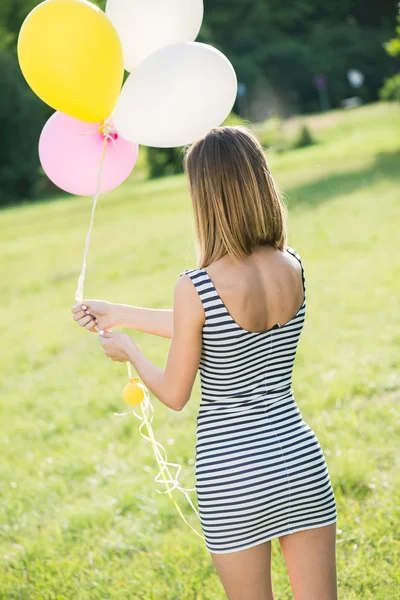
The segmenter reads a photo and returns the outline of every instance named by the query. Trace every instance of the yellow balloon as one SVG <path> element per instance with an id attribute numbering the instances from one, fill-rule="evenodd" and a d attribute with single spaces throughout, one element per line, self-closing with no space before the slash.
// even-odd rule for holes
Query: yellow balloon
<path id="1" fill-rule="evenodd" d="M 121 42 L 115 28 L 104 12 L 87 0 L 45 0 L 29 13 L 20 30 L 18 41 L 18 57 L 23 75 L 34 92 L 45 102 L 53 108 L 78 119 L 88 122 L 97 122 L 109 117 L 115 106 L 123 81 L 123 54 Z"/>
<path id="2" fill-rule="evenodd" d="M 144 397 L 144 393 L 143 389 L 138 386 L 139 378 L 135 376 L 134 378 L 130 378 L 130 382 L 124 387 L 123 392 L 123 398 L 126 403 L 133 405 L 138 405 L 143 401 Z"/>

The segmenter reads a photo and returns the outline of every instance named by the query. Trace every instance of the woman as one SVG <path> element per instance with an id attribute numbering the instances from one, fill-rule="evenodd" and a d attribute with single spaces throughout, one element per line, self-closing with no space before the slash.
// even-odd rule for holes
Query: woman
<path id="1" fill-rule="evenodd" d="M 259 142 L 242 127 L 221 127 L 213 130 L 189 149 L 185 161 L 194 211 L 198 248 L 198 267 L 184 270 L 175 285 L 173 310 L 155 310 L 88 300 L 82 305 L 73 307 L 74 319 L 82 326 L 92 330 L 107 330 L 117 325 L 172 338 L 165 370 L 159 368 L 146 358 L 126 333 L 106 332 L 99 338 L 107 356 L 116 361 L 130 361 L 145 384 L 162 403 L 175 410 L 182 410 L 190 398 L 193 384 L 199 367 L 201 380 L 201 399 L 197 421 L 196 463 L 196 487 L 201 523 L 206 543 L 229 600 L 274 600 L 271 578 L 271 539 L 278 538 L 287 566 L 294 596 L 298 600 L 336 600 L 336 504 L 323 452 L 313 431 L 304 421 L 293 395 L 291 377 L 298 342 L 304 322 L 306 305 L 304 272 L 300 256 L 286 244 L 285 212 Z"/>

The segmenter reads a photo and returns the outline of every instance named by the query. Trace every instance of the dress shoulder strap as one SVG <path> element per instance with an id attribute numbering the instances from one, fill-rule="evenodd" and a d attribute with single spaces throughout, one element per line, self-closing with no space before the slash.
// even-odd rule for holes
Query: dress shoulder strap
<path id="1" fill-rule="evenodd" d="M 202 268 L 195 268 L 191 269 L 188 269 L 182 272 L 181 275 L 185 274 L 190 277 L 194 285 L 202 303 L 206 314 L 206 319 L 214 318 L 223 313 L 227 312 L 226 308 L 206 270 Z"/>
<path id="2" fill-rule="evenodd" d="M 304 298 L 306 295 L 306 289 L 305 276 L 303 263 L 301 258 L 299 254 L 291 247 L 287 247 L 286 250 L 296 258 L 299 262 L 301 266 L 302 274 L 302 278 L 304 293 Z"/>
<path id="3" fill-rule="evenodd" d="M 198 273 L 198 272 L 202 270 L 198 268 L 194 268 L 190 269 L 187 269 L 180 273 L 180 277 L 185 274 L 186 274 L 193 280 L 195 280 Z"/>

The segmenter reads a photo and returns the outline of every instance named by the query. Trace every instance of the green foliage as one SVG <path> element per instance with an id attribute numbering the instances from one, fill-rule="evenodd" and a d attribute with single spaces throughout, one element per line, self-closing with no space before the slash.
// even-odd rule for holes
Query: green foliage
<path id="1" fill-rule="evenodd" d="M 314 138 L 309 127 L 305 124 L 303 124 L 298 134 L 293 143 L 293 148 L 296 149 L 307 147 L 312 145 L 316 143 Z"/>
<path id="2" fill-rule="evenodd" d="M 232 61 L 236 69 L 239 81 L 247 84 L 249 98 L 256 94 L 263 81 L 267 81 L 278 101 L 280 115 L 285 116 L 300 112 L 316 112 L 319 108 L 318 94 L 314 84 L 314 78 L 319 72 L 327 76 L 330 101 L 333 107 L 340 106 L 341 101 L 353 93 L 347 81 L 347 69 L 356 68 L 365 73 L 365 83 L 358 93 L 365 103 L 376 99 L 383 79 L 394 74 L 396 65 L 383 49 L 383 43 L 393 32 L 396 12 L 395 5 L 387 2 L 377 3 L 373 0 L 362 2 L 343 0 L 333 3 L 310 0 L 290 4 L 276 0 L 232 0 L 227 8 L 226 0 L 205 0 L 205 25 L 201 32 L 201 39 L 222 49 Z M 267 93 L 264 101 L 268 103 Z"/>
<path id="3" fill-rule="evenodd" d="M 224 126 L 237 126 L 246 125 L 245 121 L 240 116 L 233 112 L 231 112 L 229 116 L 227 118 L 223 123 Z"/>
<path id="4" fill-rule="evenodd" d="M 179 173 L 183 171 L 183 148 L 177 147 L 179 148 L 147 148 L 147 158 L 149 174 L 149 178 L 156 178 Z"/>
<path id="5" fill-rule="evenodd" d="M 380 98 L 385 101 L 400 101 L 400 72 L 392 77 L 385 79 L 384 84 L 380 91 Z M 400 16 L 397 17 L 398 25 L 396 31 L 397 36 L 389 41 L 384 46 L 388 54 L 394 57 L 400 56 Z"/>
<path id="6" fill-rule="evenodd" d="M 261 144 L 265 149 L 269 149 L 275 152 L 280 153 L 309 146 L 316 143 L 311 131 L 311 127 L 305 123 L 300 126 L 296 125 L 296 131 L 289 133 L 285 131 L 284 122 L 276 116 L 267 120 L 263 123 L 256 126 L 254 131 Z"/>
<path id="7" fill-rule="evenodd" d="M 287 148 L 287 144 L 282 132 L 282 120 L 278 117 L 273 117 L 260 124 L 255 127 L 255 133 L 262 146 L 266 149 L 273 149 L 277 151 L 283 151 Z"/>
<path id="8" fill-rule="evenodd" d="M 385 47 L 389 55 L 394 56 L 392 57 L 400 55 L 400 38 L 396 38 L 391 40 L 386 44 L 385 43 Z"/>
<path id="9" fill-rule="evenodd" d="M 398 25 L 396 28 L 396 32 L 397 36 L 385 44 L 385 48 L 388 54 L 393 57 L 398 56 L 400 55 L 400 16 L 397 17 Z"/>
<path id="10" fill-rule="evenodd" d="M 233 63 L 240 82 L 247 84 L 248 96 L 242 103 L 238 101 L 234 109 L 246 118 L 250 99 L 261 90 L 265 105 L 269 105 L 269 95 L 262 93 L 266 84 L 276 100 L 277 112 L 284 117 L 297 113 L 314 112 L 319 109 L 318 96 L 313 79 L 318 72 L 328 77 L 328 89 L 331 106 L 340 106 L 341 101 L 352 93 L 346 78 L 348 68 L 359 68 L 365 75 L 365 83 L 357 93 L 365 103 L 376 99 L 383 80 L 395 75 L 397 68 L 394 56 L 398 53 L 398 37 L 386 46 L 392 57 L 384 50 L 383 43 L 392 37 L 395 28 L 396 8 L 394 2 L 370 0 L 339 0 L 333 4 L 322 0 L 304 0 L 290 3 L 272 0 L 204 0 L 205 10 L 203 26 L 198 39 L 221 49 Z M 2 203 L 11 197 L 33 197 L 41 175 L 36 154 L 38 134 L 51 110 L 38 100 L 21 77 L 16 58 L 16 41 L 21 24 L 32 8 L 39 4 L 41 0 L 1 0 L 0 5 L 0 45 L 2 72 L 2 94 L 5 98 L 1 108 L 1 130 L 4 140 L 0 160 L 0 182 Z M 181 154 L 179 149 L 159 152 L 149 149 L 149 170 L 152 177 L 181 171 Z M 267 132 L 265 146 L 285 149 L 285 142 L 277 139 L 270 141 Z M 101 8 L 105 9 L 105 0 L 94 0 Z M 24 166 L 17 157 L 19 152 L 24 161 Z M 13 122 L 13 137 L 9 132 Z M 9 100 L 15 97 L 16 106 Z"/>
<path id="11" fill-rule="evenodd" d="M 90 212 L 90 201 L 71 198 L 3 210 L 0 243 L 0 318 L 2 339 L 0 391 L 1 405 L 0 599 L 10 600 L 221 600 L 225 595 L 208 551 L 180 518 L 167 494 L 157 494 L 154 479 L 158 469 L 148 442 L 138 435 L 139 422 L 132 414 L 123 418 L 113 415 L 126 411 L 120 394 L 126 380 L 126 366 L 106 359 L 96 336 L 74 325 L 70 315 Z M 294 370 L 293 391 L 304 418 L 317 434 L 325 453 L 338 505 L 337 549 L 339 597 L 344 600 L 390 600 L 398 595 L 400 476 L 398 465 L 400 380 L 399 344 L 400 330 L 393 299 L 400 295 L 398 233 L 399 137 L 393 124 L 398 117 L 398 106 L 381 103 L 349 111 L 338 111 L 308 117 L 303 121 L 317 133 L 322 145 L 270 156 L 271 171 L 288 198 L 290 219 L 289 242 L 304 258 L 309 306 Z M 196 265 L 191 229 L 192 211 L 185 177 L 178 176 L 152 181 L 131 180 L 100 200 L 94 228 L 86 281 L 87 296 L 157 308 L 172 306 L 174 284 L 181 271 Z M 168 451 L 169 460 L 183 464 L 180 480 L 186 488 L 194 485 L 195 429 L 199 398 L 199 379 L 184 411 L 175 414 L 153 398 L 155 435 Z M 273 540 L 272 565 L 275 595 L 280 600 L 294 599 L 278 540 Z M 156 365 L 164 366 L 170 341 L 138 332 L 130 332 L 140 348 Z M 193 526 L 199 525 L 181 497 L 174 496 Z"/>
<path id="12" fill-rule="evenodd" d="M 21 198 L 33 197 L 35 191 L 35 187 L 41 176 L 37 147 L 41 129 L 45 121 L 47 110 L 44 104 L 30 92 L 21 74 L 14 54 L 3 47 L 0 51 L 0 71 L 2 75 L 2 97 L 0 105 L 0 133 L 2 142 L 0 148 L 0 205 Z"/>
<path id="13" fill-rule="evenodd" d="M 395 101 L 400 102 L 400 73 L 390 78 L 385 80 L 384 85 L 380 91 L 380 98 L 385 101 Z"/>

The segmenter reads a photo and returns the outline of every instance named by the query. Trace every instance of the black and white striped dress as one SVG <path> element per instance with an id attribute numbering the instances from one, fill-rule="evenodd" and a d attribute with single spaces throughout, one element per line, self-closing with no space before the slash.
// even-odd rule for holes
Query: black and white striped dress
<path id="1" fill-rule="evenodd" d="M 214 553 L 228 553 L 245 549 L 280 536 L 333 523 L 337 520 L 336 503 L 324 455 L 314 431 L 303 419 L 292 391 L 292 371 L 299 339 L 305 319 L 306 301 L 304 270 L 300 256 L 291 248 L 286 249 L 300 261 L 303 276 L 304 298 L 302 306 L 290 321 L 262 332 L 251 332 L 239 326 L 231 316 L 204 268 L 188 269 L 182 273 L 190 277 L 201 299 L 206 314 L 202 338 L 202 351 L 200 363 L 201 397 L 197 421 L 195 476 L 199 512 L 207 549 Z"/>

